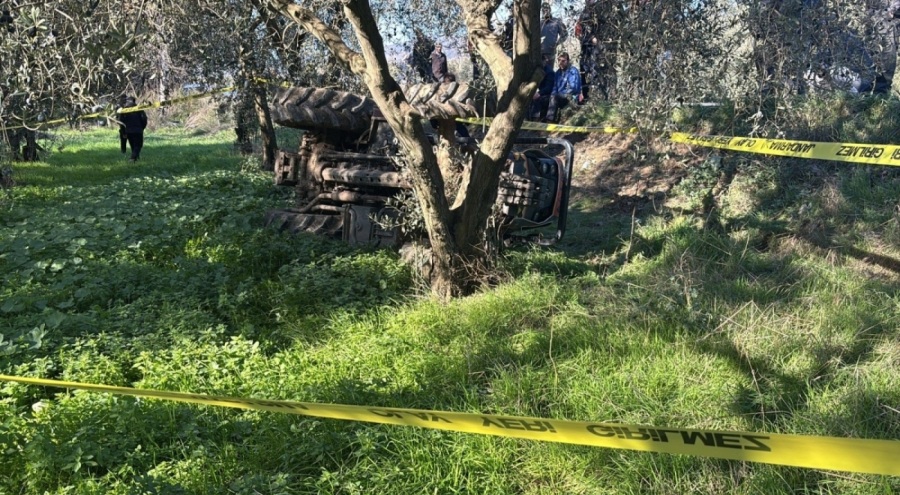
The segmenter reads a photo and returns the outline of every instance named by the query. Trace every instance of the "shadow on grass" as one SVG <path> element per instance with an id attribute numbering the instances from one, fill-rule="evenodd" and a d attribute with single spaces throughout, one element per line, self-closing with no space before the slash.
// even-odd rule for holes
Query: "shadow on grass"
<path id="1" fill-rule="evenodd" d="M 859 324 L 868 330 L 856 336 L 851 346 L 839 345 L 827 342 L 812 342 L 805 352 L 812 360 L 807 373 L 791 373 L 779 368 L 776 356 L 752 357 L 727 338 L 700 339 L 697 345 L 703 352 L 724 357 L 737 369 L 746 375 L 752 385 L 736 391 L 732 408 L 736 414 L 753 418 L 761 428 L 770 429 L 767 425 L 773 424 L 781 431 L 794 429 L 790 423 L 798 414 L 808 418 L 800 423 L 813 424 L 826 430 L 815 433 L 843 437 L 850 432 L 863 437 L 894 439 L 900 421 L 890 421 L 890 410 L 883 408 L 879 414 L 873 414 L 872 403 L 896 400 L 897 396 L 879 399 L 869 392 L 862 392 L 870 398 L 842 404 L 840 414 L 822 414 L 821 407 L 811 412 L 810 395 L 833 392 L 837 388 L 834 377 L 844 371 L 844 365 L 860 367 L 878 358 L 878 352 L 875 345 L 878 340 L 896 335 L 896 331 L 885 326 L 885 322 L 874 316 L 861 315 Z M 857 394 L 858 384 L 850 388 Z M 816 418 L 824 418 L 820 423 Z"/>
<path id="2" fill-rule="evenodd" d="M 594 199 L 590 200 L 583 199 L 570 206 L 568 221 L 567 236 L 557 247 L 571 257 L 580 258 L 603 254 L 608 255 L 622 249 L 631 250 L 625 256 L 642 253 L 646 256 L 651 257 L 658 253 L 661 246 L 659 242 L 649 243 L 636 232 L 639 226 L 648 222 L 652 217 L 665 214 L 653 199 L 642 196 L 630 196 L 617 195 L 598 200 Z"/>
<path id="3" fill-rule="evenodd" d="M 655 260 L 657 275 L 667 279 L 672 271 L 685 270 L 696 279 L 691 289 L 695 300 L 722 301 L 733 307 L 749 304 L 765 305 L 798 303 L 808 297 L 802 290 L 805 280 L 816 276 L 790 258 L 755 263 L 731 271 L 717 272 L 711 267 L 729 264 L 726 259 L 715 259 L 710 267 L 691 274 L 692 267 L 678 267 L 679 259 L 657 258 L 663 251 L 663 241 L 641 246 L 642 239 L 632 236 L 630 225 L 664 213 L 648 208 L 648 199 L 627 197 L 614 200 L 578 200 L 570 207 L 569 226 L 566 239 L 557 246 L 571 257 L 588 257 L 619 252 L 639 246 L 638 252 Z M 826 390 L 830 382 L 825 378 L 844 363 L 866 363 L 874 358 L 873 342 L 889 334 L 882 317 L 862 314 L 853 319 L 861 328 L 873 329 L 846 347 L 817 341 L 809 351 L 812 363 L 808 374 L 790 372 L 768 358 L 750 357 L 732 341 L 724 338 L 706 338 L 698 341 L 697 347 L 701 352 L 726 357 L 754 386 L 735 394 L 734 409 L 737 414 L 748 415 L 765 424 L 770 422 L 784 428 L 795 413 L 807 411 L 810 393 Z M 900 259 L 864 250 L 843 242 L 829 229 L 818 228 L 813 232 L 801 230 L 789 208 L 802 198 L 801 192 L 822 185 L 828 179 L 847 172 L 848 165 L 806 160 L 782 160 L 776 163 L 776 194 L 759 198 L 764 206 L 746 217 L 726 219 L 722 236 L 749 228 L 756 230 L 747 246 L 733 246 L 736 253 L 749 249 L 763 257 L 776 237 L 798 236 L 819 249 L 840 253 L 896 274 L 900 271 Z M 833 125 L 843 129 L 855 119 L 853 112 L 817 128 L 810 128 L 790 139 L 833 139 Z M 878 214 L 870 215 L 864 205 L 852 208 L 853 214 L 875 226 L 885 221 Z M 698 326 L 696 321 L 685 319 L 681 324 L 697 330 L 699 336 L 714 333 L 719 323 Z M 896 291 L 882 281 L 872 280 L 860 290 L 876 293 Z M 873 129 L 864 142 L 892 137 L 881 128 Z M 849 411 L 846 420 L 868 416 L 862 405 Z M 837 435 L 844 434 L 835 419 L 828 431 Z M 658 280 L 644 280 L 635 284 L 664 285 Z M 544 273 L 551 273 L 558 268 L 550 264 Z M 868 101 L 862 107 L 876 106 L 878 102 Z M 671 318 L 662 311 L 659 318 Z M 882 178 L 894 172 L 881 172 Z"/>
<path id="4" fill-rule="evenodd" d="M 788 223 L 780 219 L 760 220 L 755 216 L 732 220 L 726 230 L 752 228 L 761 232 L 749 246 L 729 238 L 726 231 L 709 231 L 687 227 L 667 235 L 665 250 L 661 240 L 641 253 L 654 260 L 653 271 L 625 279 L 626 285 L 646 287 L 645 317 L 667 322 L 673 327 L 687 328 L 698 337 L 694 345 L 699 353 L 723 357 L 745 376 L 751 385 L 735 391 L 732 408 L 736 415 L 749 417 L 758 422 L 760 429 L 790 430 L 797 427 L 792 421 L 798 413 L 806 417 L 811 395 L 827 391 L 833 383 L 828 378 L 841 370 L 846 362 L 860 365 L 877 359 L 876 342 L 892 334 L 883 314 L 867 314 L 863 309 L 848 316 L 848 324 L 865 330 L 864 334 L 855 335 L 849 344 L 828 332 L 847 332 L 841 325 L 820 336 L 808 336 L 801 331 L 788 342 L 798 347 L 796 354 L 805 354 L 811 362 L 800 370 L 792 370 L 774 356 L 751 355 L 731 337 L 721 332 L 720 326 L 730 322 L 728 315 L 707 319 L 685 307 L 671 307 L 671 301 L 684 303 L 684 293 L 690 292 L 693 300 L 686 305 L 703 308 L 711 307 L 744 308 L 749 304 L 762 309 L 771 305 L 787 308 L 808 299 L 807 281 L 818 276 L 793 256 L 767 254 L 773 238 L 791 235 Z M 499 352 L 498 360 L 513 368 L 535 366 L 534 357 L 525 360 L 513 353 L 503 354 L 502 347 L 483 350 L 487 354 Z M 897 289 L 877 278 L 865 283 L 859 290 L 868 293 L 897 293 Z M 855 257 L 868 257 L 870 261 L 893 269 L 896 260 L 879 257 L 851 248 L 846 253 Z M 864 408 L 870 401 L 860 401 L 859 406 L 846 411 L 846 422 L 871 415 Z M 842 436 L 847 433 L 836 416 L 827 421 L 828 434 Z M 878 438 L 889 438 L 887 426 L 872 428 Z M 749 340 L 763 338 L 768 329 L 759 327 L 759 336 L 745 336 Z M 676 335 L 656 334 L 676 344 Z M 565 354 L 556 349 L 553 356 L 565 360 Z M 819 246 L 825 249 L 834 247 L 831 242 L 823 244 Z M 644 336 L 635 334 L 634 339 L 640 341 Z M 550 273 L 556 266 L 550 266 L 544 273 Z"/>
<path id="5" fill-rule="evenodd" d="M 383 344 L 391 347 L 379 358 L 387 361 L 382 368 L 370 369 L 364 356 L 336 356 L 329 366 L 341 366 L 344 359 L 349 367 L 340 379 L 317 382 L 310 391 L 318 401 L 381 407 L 398 407 L 460 411 L 475 408 L 484 413 L 554 417 L 566 408 L 539 374 L 588 350 L 606 349 L 603 335 L 580 335 L 576 342 L 554 342 L 551 319 L 557 306 L 569 300 L 565 297 L 545 301 L 553 304 L 541 310 L 514 293 L 502 296 L 492 309 L 506 305 L 507 314 L 491 313 L 492 305 L 470 308 L 468 317 L 483 320 L 484 326 L 472 321 L 465 330 L 446 328 L 455 322 L 449 317 L 418 322 L 428 341 L 420 359 L 405 360 L 404 340 L 396 328 L 386 329 Z M 150 420 L 171 410 L 177 411 L 178 424 L 161 422 L 134 434 L 155 439 L 160 453 L 153 461 L 121 457 L 108 462 L 111 469 L 134 464 L 139 472 L 154 468 L 154 463 L 182 459 L 177 447 L 217 446 L 210 458 L 219 463 L 234 443 L 241 446 L 242 473 L 278 472 L 297 476 L 295 486 L 321 480 L 323 471 L 351 480 L 373 471 L 357 470 L 362 463 L 378 474 L 388 467 L 415 468 L 421 460 L 409 451 L 418 448 L 433 456 L 430 460 L 452 463 L 470 491 L 484 491 L 479 483 L 493 471 L 483 464 L 489 459 L 496 463 L 521 456 L 524 448 L 512 443 L 508 454 L 484 453 L 469 459 L 460 458 L 479 443 L 456 438 L 459 434 L 270 414 L 255 416 L 213 412 L 195 407 L 153 405 L 134 412 L 133 420 Z M 684 309 L 667 310 L 650 305 L 642 306 L 645 318 L 666 322 L 659 328 L 686 328 L 699 335 L 695 346 L 701 354 L 722 356 L 754 385 L 731 391 L 735 414 L 754 418 L 761 430 L 794 430 L 791 419 L 806 408 L 810 393 L 828 386 L 828 380 L 819 380 L 819 374 L 795 375 L 780 369 L 777 362 L 764 358 L 749 358 L 728 338 L 698 338 L 715 333 L 717 322 L 699 323 Z M 826 419 L 825 433 L 842 434 L 848 421 L 874 415 L 865 408 L 880 405 L 870 392 L 861 392 L 857 401 Z M 715 299 L 726 285 L 739 283 L 723 279 L 714 261 L 696 275 L 701 287 L 700 298 Z M 763 291 L 787 284 L 793 288 L 779 295 L 787 302 L 803 297 L 800 279 L 777 278 L 764 265 L 758 273 Z M 502 374 L 520 370 L 520 402 L 494 398 L 493 384 Z M 815 357 L 823 372 L 835 358 L 867 360 L 873 351 L 861 344 L 849 357 L 840 349 L 823 348 Z M 778 469 L 777 474 L 802 476 L 800 486 L 830 479 L 825 473 Z M 419 466 L 415 472 L 420 484 L 436 484 L 435 491 L 444 488 L 433 467 Z M 466 355 L 456 355 L 442 351 L 467 332 L 484 332 L 466 342 Z M 698 463 L 687 466 L 731 477 L 733 463 Z M 683 344 L 676 329 L 654 333 L 653 337 L 673 346 Z M 666 277 L 680 256 L 669 255 L 651 275 Z M 751 303 L 758 297 L 735 288 L 730 291 L 732 304 Z M 656 460 L 653 467 L 663 476 L 678 474 L 678 465 Z M 360 336 L 324 333 L 311 343 L 347 339 L 349 344 Z M 328 300 L 316 309 L 328 318 L 339 312 L 340 305 Z M 301 300 L 278 299 L 276 304 L 258 308 L 261 313 L 285 306 L 302 304 Z M 644 329 L 633 329 L 626 340 L 639 343 L 648 339 Z M 69 422 L 90 432 L 92 423 L 85 415 Z M 369 480 L 370 488 L 383 486 L 412 481 L 402 480 Z M 630 455 L 620 454 L 613 465 L 635 466 Z M 873 426 L 869 436 L 890 438 L 881 426 Z M 394 372 L 403 375 L 402 386 L 390 391 Z M 606 461 L 587 455 L 579 461 L 591 465 Z M 186 424 L 198 430 L 188 437 L 180 433 Z M 290 434 L 303 436 L 305 442 L 283 441 Z M 327 284 L 312 292 L 328 299 Z M 296 281 L 315 274 L 311 271 L 300 273 Z M 262 301 L 251 298 L 247 301 L 250 307 Z M 51 456 L 57 451 L 48 449 L 44 455 Z M 184 310 L 195 304 L 185 301 Z M 200 262 L 201 271 L 211 269 Z M 277 385 L 266 388 L 277 393 Z M 440 311 L 454 312 L 453 306 Z M 352 354 L 360 348 L 348 347 Z M 135 278 L 148 278 L 136 272 Z"/>
<path id="6" fill-rule="evenodd" d="M 565 234 L 562 240 L 551 247 L 531 249 L 516 247 L 507 258 L 504 266 L 516 276 L 520 276 L 527 272 L 536 272 L 565 278 L 580 276 L 590 272 L 606 272 L 616 270 L 629 260 L 639 256 L 653 258 L 659 254 L 664 244 L 664 239 L 647 239 L 638 232 L 638 227 L 652 218 L 666 213 L 659 210 L 654 201 L 645 197 L 615 196 L 599 200 L 583 197 L 570 204 Z"/>
<path id="7" fill-rule="evenodd" d="M 193 172 L 219 169 L 225 166 L 237 166 L 240 160 L 239 156 L 229 151 L 226 146 L 209 144 L 197 145 L 187 145 L 177 144 L 160 146 L 149 139 L 138 161 L 130 162 L 127 157 L 131 154 L 121 154 L 112 142 L 110 150 L 80 150 L 73 152 L 58 152 L 49 157 L 48 162 L 31 164 L 21 163 L 15 166 L 17 184 L 25 186 L 100 185 L 135 177 L 154 176 L 162 174 L 180 175 Z"/>
<path id="8" fill-rule="evenodd" d="M 872 267 L 878 267 L 895 275 L 900 275 L 900 260 L 894 257 L 869 251 L 859 248 L 844 240 L 834 231 L 835 229 L 821 223 L 810 227 L 806 221 L 799 226 L 796 237 L 825 252 L 833 252 L 850 257 Z M 875 220 L 879 222 L 880 218 Z"/>

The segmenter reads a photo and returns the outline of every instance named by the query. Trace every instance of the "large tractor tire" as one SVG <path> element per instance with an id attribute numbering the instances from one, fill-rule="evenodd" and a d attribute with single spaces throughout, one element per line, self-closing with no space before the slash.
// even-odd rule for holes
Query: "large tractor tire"
<path id="1" fill-rule="evenodd" d="M 346 92 L 326 89 L 299 87 L 278 89 L 273 100 L 272 117 L 277 124 L 291 128 L 336 130 L 351 133 L 368 131 L 376 106 L 371 99 Z"/>
<path id="2" fill-rule="evenodd" d="M 360 133 L 369 130 L 373 116 L 379 113 L 373 101 L 369 98 L 342 91 L 303 87 L 277 89 L 272 105 L 272 116 L 275 123 L 292 128 L 342 131 L 350 133 Z M 475 98 L 475 91 L 465 83 L 453 82 L 449 83 L 414 84 L 406 89 L 405 94 L 409 103 L 428 119 L 452 120 L 459 118 L 475 118 L 493 114 L 496 106 L 491 99 Z"/>
<path id="3" fill-rule="evenodd" d="M 492 114 L 495 106 L 489 103 L 486 107 L 483 98 L 476 98 L 475 91 L 465 83 L 459 82 L 440 84 L 436 83 L 426 84 L 415 84 L 406 89 L 405 94 L 409 102 L 424 116 L 429 119 L 441 119 L 474 118 Z"/>

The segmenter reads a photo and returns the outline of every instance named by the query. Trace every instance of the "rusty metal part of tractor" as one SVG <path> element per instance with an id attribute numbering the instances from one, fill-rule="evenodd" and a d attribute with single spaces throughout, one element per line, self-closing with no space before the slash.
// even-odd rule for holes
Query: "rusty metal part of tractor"
<path id="1" fill-rule="evenodd" d="M 298 204 L 295 208 L 267 212 L 267 224 L 291 232 L 306 231 L 341 239 L 353 245 L 368 244 L 395 246 L 402 242 L 400 229 L 388 222 L 372 220 L 396 218 L 400 213 L 390 205 L 392 199 L 412 187 L 392 156 L 397 152 L 392 133 L 371 99 L 340 91 L 312 88 L 279 89 L 273 100 L 273 120 L 280 125 L 304 130 L 297 153 L 279 151 L 276 158 L 275 184 L 296 188 Z M 519 138 L 502 174 L 498 194 L 502 215 L 501 231 L 507 240 L 527 239 L 542 244 L 551 244 L 562 238 L 565 227 L 574 154 L 572 144 L 561 138 Z M 474 139 L 455 137 L 456 118 L 481 117 L 492 105 L 475 101 L 466 83 L 414 85 L 406 91 L 407 99 L 436 127 L 438 132 L 463 146 L 474 144 Z M 562 159 L 547 153 L 546 149 L 552 146 L 563 150 Z M 557 231 L 549 236 L 543 232 L 555 225 Z"/>

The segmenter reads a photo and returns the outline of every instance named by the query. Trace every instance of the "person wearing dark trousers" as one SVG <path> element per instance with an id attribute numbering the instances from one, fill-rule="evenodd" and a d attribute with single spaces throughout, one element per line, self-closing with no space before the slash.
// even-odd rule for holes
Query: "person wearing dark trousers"
<path id="1" fill-rule="evenodd" d="M 544 73 L 545 74 L 533 98 L 533 102 L 531 112 L 531 119 L 537 121 L 545 121 L 549 107 L 551 95 L 555 86 L 556 78 L 556 74 L 553 67 L 553 58 L 545 53 L 542 57 Z"/>
<path id="2" fill-rule="evenodd" d="M 558 122 L 560 118 L 560 111 L 567 106 L 573 99 L 579 104 L 583 102 L 583 96 L 581 86 L 581 76 L 579 70 L 571 65 L 568 53 L 564 52 L 559 55 L 557 60 L 558 68 L 555 79 L 555 84 L 552 92 L 546 117 L 546 120 L 550 122 Z"/>
<path id="3" fill-rule="evenodd" d="M 552 17 L 550 4 L 546 2 L 542 5 L 541 35 L 540 33 L 541 51 L 542 55 L 548 55 L 552 58 L 556 55 L 557 47 L 567 40 L 568 36 L 568 31 L 564 24 L 560 19 Z"/>
<path id="4" fill-rule="evenodd" d="M 442 51 L 442 43 L 437 42 L 431 55 L 432 75 L 435 82 L 442 83 L 449 72 L 448 69 L 446 53 L 445 55 Z"/>
<path id="5" fill-rule="evenodd" d="M 121 153 L 124 154 L 127 152 L 127 135 L 124 126 L 120 125 L 119 127 L 119 131 L 120 145 Z"/>
<path id="6" fill-rule="evenodd" d="M 139 159 L 141 150 L 143 146 L 144 129 L 146 128 L 148 120 L 145 112 L 141 110 L 124 113 L 122 110 L 137 106 L 134 97 L 127 97 L 124 101 L 123 107 L 120 111 L 119 118 L 120 124 L 119 132 L 120 138 L 120 148 L 123 154 L 126 152 L 126 141 L 131 149 L 131 155 L 129 160 L 133 162 Z"/>
<path id="7" fill-rule="evenodd" d="M 585 99 L 588 97 L 589 89 L 592 84 L 596 84 L 595 79 L 595 53 L 599 41 L 598 34 L 599 21 L 602 17 L 598 0 L 586 0 L 584 8 L 575 26 L 575 32 L 580 41 L 581 47 L 579 62 L 580 70 L 582 78 L 582 93 Z"/>

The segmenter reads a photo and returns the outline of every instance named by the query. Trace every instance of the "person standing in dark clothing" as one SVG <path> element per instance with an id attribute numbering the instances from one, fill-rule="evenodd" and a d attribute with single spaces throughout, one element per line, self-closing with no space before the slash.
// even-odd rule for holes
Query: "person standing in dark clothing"
<path id="1" fill-rule="evenodd" d="M 546 117 L 550 101 L 550 97 L 555 86 L 556 79 L 556 75 L 553 64 L 553 58 L 548 55 L 542 55 L 543 62 L 544 76 L 533 98 L 532 111 L 531 119 L 534 120 L 544 121 Z"/>
<path id="2" fill-rule="evenodd" d="M 437 42 L 431 55 L 432 73 L 435 82 L 443 83 L 448 73 L 447 57 L 442 51 L 442 43 Z"/>
<path id="3" fill-rule="evenodd" d="M 140 153 L 143 146 L 143 134 L 148 122 L 146 114 L 143 110 L 122 112 L 136 106 L 136 100 L 132 97 L 127 97 L 124 101 L 123 108 L 119 109 L 119 114 L 120 130 L 119 128 L 121 150 L 123 154 L 126 152 L 126 140 L 131 149 L 131 155 L 129 160 L 133 162 L 139 159 Z"/>
<path id="4" fill-rule="evenodd" d="M 565 41 L 569 35 L 564 23 L 560 19 L 552 17 L 550 4 L 545 2 L 542 7 L 541 35 L 540 39 L 541 43 L 541 51 L 542 55 L 548 55 L 552 57 L 556 56 L 557 47 Z"/>
<path id="5" fill-rule="evenodd" d="M 581 47 L 579 62 L 582 79 L 582 93 L 587 99 L 590 86 L 596 83 L 595 52 L 599 43 L 598 34 L 598 29 L 600 17 L 599 6 L 598 0 L 587 0 L 575 27 L 575 32 L 580 41 Z"/>
<path id="6" fill-rule="evenodd" d="M 595 0 L 586 0 L 584 8 L 576 24 L 575 31 L 581 45 L 581 51 L 579 61 L 582 78 L 583 96 L 587 97 L 591 88 L 600 92 L 597 96 L 609 101 L 614 98 L 616 83 L 617 57 L 620 50 L 620 43 L 627 13 L 635 11 L 647 2 L 637 1 L 627 8 L 624 2 L 614 2 Z"/>
<path id="7" fill-rule="evenodd" d="M 419 77 L 421 81 L 426 82 L 433 77 L 431 75 L 430 57 L 434 45 L 433 41 L 429 38 L 418 28 L 414 28 L 415 40 L 410 54 L 407 60 L 407 64 L 412 68 Z"/>
<path id="8" fill-rule="evenodd" d="M 900 0 L 884 1 L 877 9 L 873 9 L 870 16 L 874 21 L 874 33 L 878 48 L 875 52 L 875 59 L 877 70 L 876 81 L 873 88 L 875 92 L 889 93 L 894 79 L 897 67 L 898 35 L 898 24 L 900 24 Z"/>

